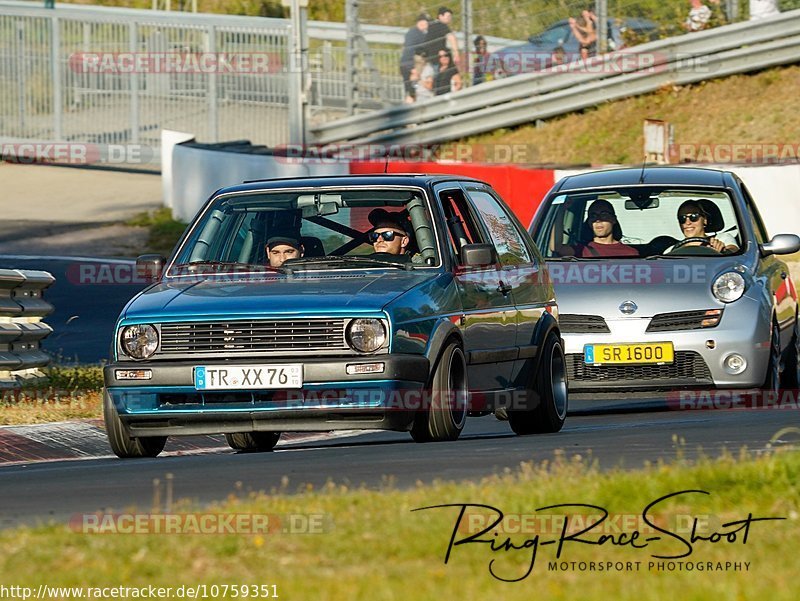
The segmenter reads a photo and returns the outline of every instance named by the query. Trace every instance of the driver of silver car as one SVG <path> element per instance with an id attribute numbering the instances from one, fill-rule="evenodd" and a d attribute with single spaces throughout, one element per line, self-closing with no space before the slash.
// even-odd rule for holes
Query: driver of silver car
<path id="1" fill-rule="evenodd" d="M 704 199 L 697 200 L 687 200 L 680 205 L 677 214 L 678 221 L 685 240 L 692 238 L 705 238 L 709 247 L 718 252 L 735 252 L 739 249 L 733 236 L 724 232 L 718 232 L 710 237 L 706 232 L 709 220 L 709 216 L 703 206 L 703 202 L 712 202 Z M 702 240 L 696 240 L 680 246 L 698 246 L 703 245 Z M 667 253 L 676 248 L 672 246 L 664 252 Z"/>

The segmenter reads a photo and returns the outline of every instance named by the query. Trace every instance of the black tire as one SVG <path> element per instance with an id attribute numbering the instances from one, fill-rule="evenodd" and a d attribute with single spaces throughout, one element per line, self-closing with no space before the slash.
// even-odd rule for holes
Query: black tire
<path id="1" fill-rule="evenodd" d="M 780 332 L 777 323 L 773 321 L 770 343 L 770 353 L 769 360 L 762 389 L 776 394 L 779 393 L 781 376 L 780 371 L 781 352 L 780 347 Z"/>
<path id="2" fill-rule="evenodd" d="M 117 410 L 108 392 L 104 388 L 103 399 L 104 421 L 109 444 L 113 452 L 120 458 L 132 458 L 155 457 L 159 455 L 164 448 L 167 440 L 167 436 L 139 437 L 131 436 L 129 430 L 121 420 Z"/>
<path id="3" fill-rule="evenodd" d="M 793 337 L 787 350 L 787 354 L 784 359 L 783 370 L 781 376 L 781 388 L 789 390 L 795 390 L 800 388 L 800 325 L 796 316 Z"/>
<path id="4" fill-rule="evenodd" d="M 535 395 L 529 393 L 526 402 L 532 405 L 526 408 L 508 411 L 509 424 L 516 434 L 523 435 L 538 433 L 553 433 L 561 430 L 565 422 L 568 405 L 566 362 L 561 340 L 552 331 L 547 337 L 543 346 L 541 361 L 534 385 Z"/>
<path id="5" fill-rule="evenodd" d="M 263 452 L 272 451 L 276 445 L 281 435 L 281 432 L 246 432 L 242 433 L 225 434 L 226 441 L 232 449 L 245 452 Z"/>
<path id="6" fill-rule="evenodd" d="M 468 398 L 468 389 L 466 363 L 463 351 L 457 342 L 450 342 L 440 357 L 431 379 L 431 383 L 426 395 L 429 400 L 430 405 L 417 412 L 411 430 L 412 438 L 417 442 L 453 441 L 458 438 L 466 422 Z"/>

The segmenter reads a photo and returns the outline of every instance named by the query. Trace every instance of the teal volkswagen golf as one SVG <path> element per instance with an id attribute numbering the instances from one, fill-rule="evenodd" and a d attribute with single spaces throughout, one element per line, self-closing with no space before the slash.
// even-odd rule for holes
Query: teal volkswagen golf
<path id="1" fill-rule="evenodd" d="M 136 265 L 154 278 L 152 284 L 129 302 L 117 321 L 112 362 L 105 367 L 104 415 L 111 448 L 120 457 L 157 456 L 171 435 L 223 433 L 232 448 L 243 451 L 272 450 L 283 431 L 327 431 L 339 429 L 383 429 L 409 431 L 418 442 L 456 440 L 468 417 L 492 414 L 507 420 L 517 434 L 560 431 L 567 413 L 567 383 L 556 301 L 544 262 L 528 234 L 490 186 L 477 180 L 448 176 L 376 175 L 257 181 L 222 189 L 213 194 L 189 227 L 169 260 L 151 254 L 139 258 Z"/>

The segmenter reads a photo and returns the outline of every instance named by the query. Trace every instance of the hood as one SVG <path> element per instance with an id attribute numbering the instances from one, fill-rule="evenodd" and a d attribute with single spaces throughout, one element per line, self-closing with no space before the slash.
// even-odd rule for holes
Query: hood
<path id="1" fill-rule="evenodd" d="M 599 315 L 611 320 L 628 317 L 621 312 L 619 306 L 626 301 L 633 301 L 638 308 L 630 317 L 651 317 L 660 313 L 719 308 L 725 305 L 712 296 L 711 285 L 719 275 L 742 265 L 742 257 L 718 258 L 703 258 L 693 257 L 685 259 L 625 260 L 548 261 L 548 270 L 553 281 L 560 314 Z M 753 283 L 750 273 L 743 273 L 745 280 Z"/>
<path id="2" fill-rule="evenodd" d="M 179 280 L 158 283 L 134 298 L 126 309 L 123 318 L 127 320 L 156 320 L 183 318 L 206 318 L 216 316 L 268 316 L 360 314 L 379 312 L 385 305 L 406 292 L 438 276 L 438 272 L 430 270 L 417 270 L 352 274 L 335 272 L 298 274 L 289 277 L 280 275 L 249 279 L 209 278 L 201 281 L 183 282 Z"/>

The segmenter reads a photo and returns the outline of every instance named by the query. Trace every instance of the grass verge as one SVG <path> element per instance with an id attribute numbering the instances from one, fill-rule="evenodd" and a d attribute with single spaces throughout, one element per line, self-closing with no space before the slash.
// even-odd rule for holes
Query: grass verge
<path id="1" fill-rule="evenodd" d="M 18 390 L 6 391 L 0 396 L 0 425 L 21 425 L 49 423 L 78 419 L 102 418 L 102 397 L 101 392 L 103 385 L 102 367 L 98 366 L 64 367 L 60 366 L 52 366 L 44 369 L 47 380 Z"/>
<path id="2" fill-rule="evenodd" d="M 800 534 L 800 452 L 790 451 L 753 458 L 745 454 L 690 464 L 682 460 L 634 471 L 600 472 L 592 462 L 557 454 L 553 461 L 537 465 L 523 463 L 515 473 L 508 472 L 474 483 L 438 483 L 409 490 L 394 490 L 389 482 L 381 491 L 354 489 L 332 483 L 319 492 L 304 487 L 289 496 L 289 483 L 269 494 L 232 495 L 225 503 L 203 511 L 213 513 L 266 516 L 273 531 L 267 533 L 205 534 L 112 534 L 84 533 L 79 515 L 71 523 L 1 531 L 0 582 L 17 585 L 98 586 L 150 586 L 276 584 L 280 597 L 290 599 L 395 600 L 399 598 L 481 600 L 489 598 L 528 599 L 535 594 L 550 599 L 644 600 L 673 598 L 679 589 L 681 599 L 796 599 L 796 576 L 800 571 L 800 556 L 794 551 Z M 412 512 L 416 508 L 449 503 L 485 504 L 505 511 L 507 528 L 496 540 L 510 539 L 517 547 L 540 533 L 541 541 L 559 538 L 558 509 L 535 512 L 535 508 L 562 503 L 589 503 L 610 511 L 608 528 L 598 527 L 580 537 L 597 541 L 600 535 L 641 530 L 643 536 L 662 535 L 642 550 L 624 546 L 566 543 L 557 570 L 551 569 L 556 553 L 555 545 L 540 547 L 532 575 L 516 584 L 498 581 L 488 571 L 507 578 L 519 578 L 530 564 L 531 549 L 492 552 L 485 543 L 456 546 L 447 565 L 442 562 L 458 515 L 458 507 Z M 675 537 L 647 529 L 640 517 L 647 504 L 671 493 L 692 489 L 708 491 L 711 495 L 687 494 L 662 501 L 649 514 L 653 523 L 688 540 L 693 518 L 699 519 L 698 535 L 735 530 L 725 523 L 753 517 L 786 517 L 785 521 L 751 522 L 746 543 L 740 530 L 734 540 L 695 542 L 692 556 L 676 560 L 701 565 L 703 569 L 671 569 L 650 555 L 680 555 L 687 547 Z M 639 569 L 592 571 L 570 562 L 640 562 Z M 455 535 L 459 539 L 474 531 L 466 524 L 482 522 L 479 512 L 471 511 Z M 727 562 L 740 564 L 740 570 L 711 571 Z M 197 510 L 190 503 L 182 503 L 176 512 Z M 570 527 L 578 527 L 579 515 L 570 514 Z"/>
<path id="3" fill-rule="evenodd" d="M 657 92 L 607 103 L 584 111 L 553 118 L 537 125 L 525 125 L 510 129 L 501 129 L 468 139 L 468 143 L 481 144 L 527 145 L 527 159 L 529 163 L 571 165 L 639 164 L 643 157 L 643 123 L 645 119 L 663 119 L 674 125 L 675 145 L 750 144 L 794 144 L 800 127 L 800 115 L 786 103 L 775 102 L 776 98 L 789 98 L 800 86 L 800 66 L 795 65 L 744 75 L 737 75 L 686 86 L 668 86 Z"/>
<path id="4" fill-rule="evenodd" d="M 125 225 L 145 227 L 149 228 L 147 247 L 142 252 L 161 254 L 167 257 L 171 254 L 177 242 L 187 227 L 185 223 L 175 220 L 169 208 L 161 208 L 155 211 L 142 213 L 130 219 Z"/>

